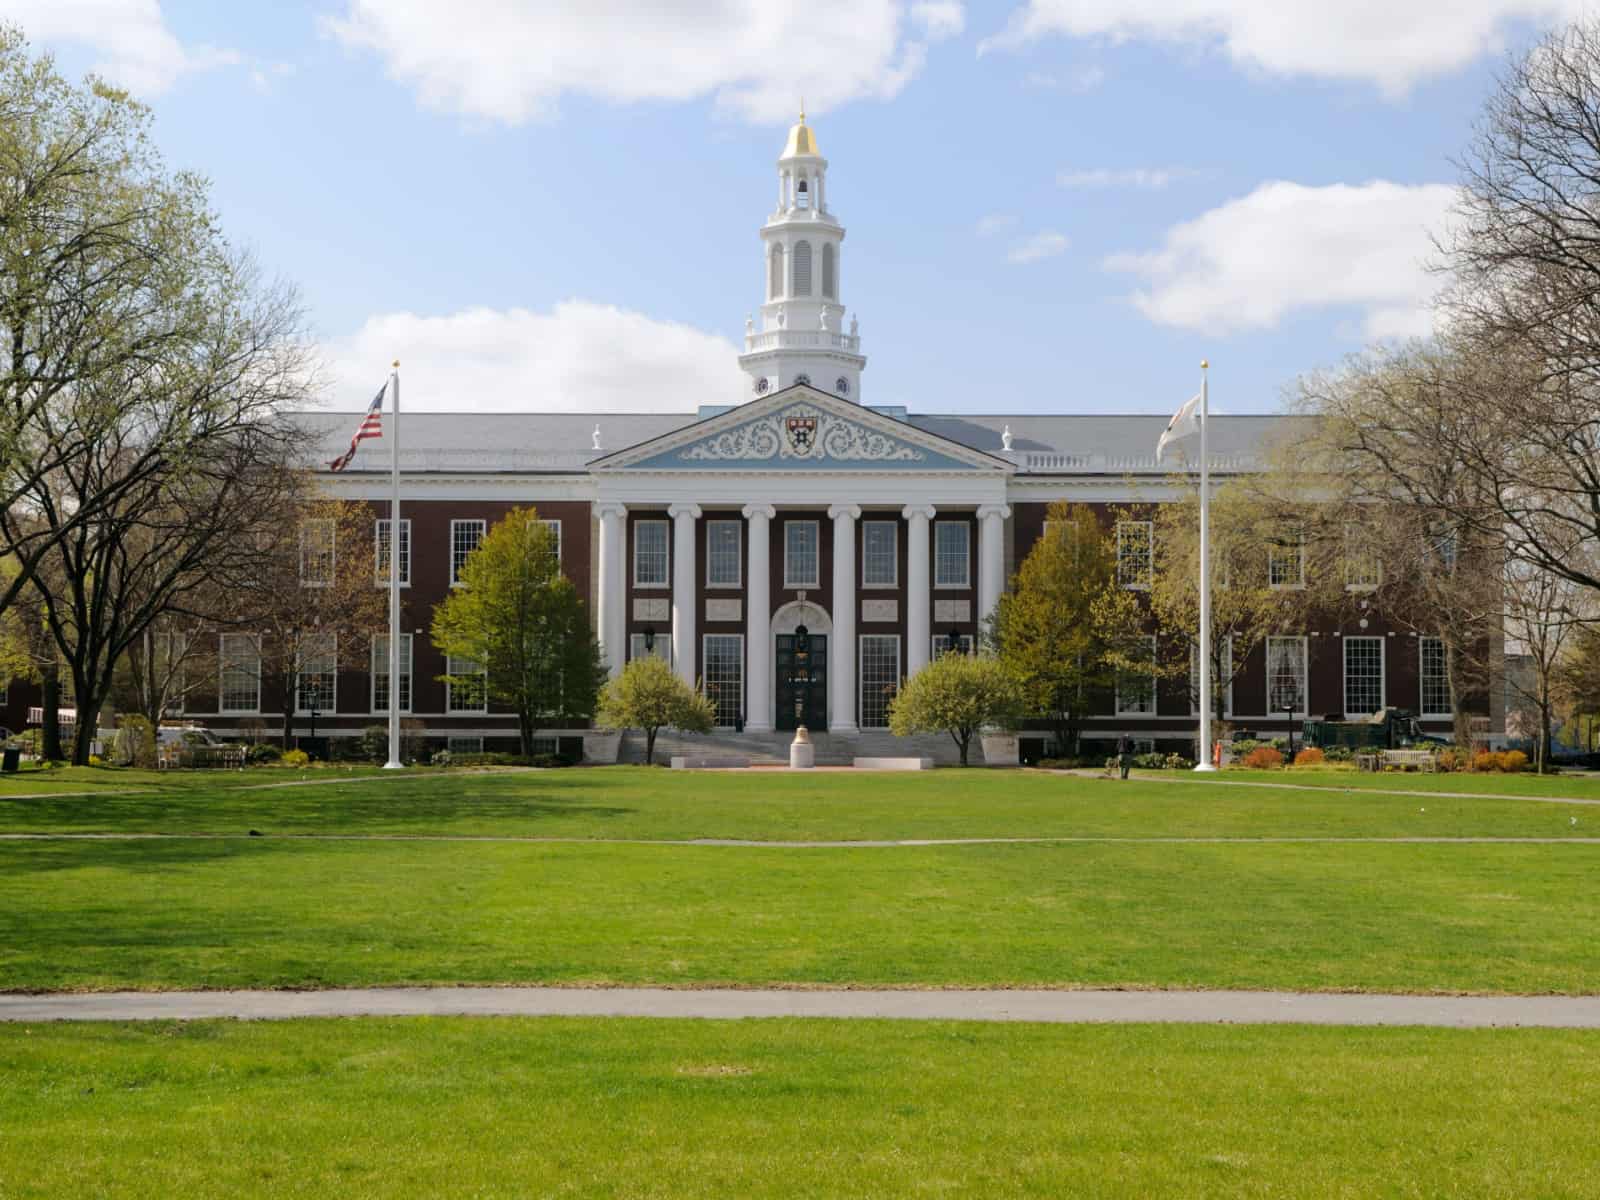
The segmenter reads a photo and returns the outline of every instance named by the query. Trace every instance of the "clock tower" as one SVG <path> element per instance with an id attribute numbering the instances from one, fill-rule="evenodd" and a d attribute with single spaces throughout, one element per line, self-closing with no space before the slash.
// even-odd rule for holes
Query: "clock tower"
<path id="1" fill-rule="evenodd" d="M 750 378 L 751 398 L 801 383 L 854 402 L 860 401 L 860 376 L 865 364 L 854 318 L 846 325 L 846 310 L 841 300 L 841 248 L 845 232 L 828 205 L 827 166 L 802 110 L 778 161 L 778 205 L 760 230 L 764 258 L 765 286 L 759 329 L 754 318 L 747 318 L 744 350 L 739 363 Z"/>

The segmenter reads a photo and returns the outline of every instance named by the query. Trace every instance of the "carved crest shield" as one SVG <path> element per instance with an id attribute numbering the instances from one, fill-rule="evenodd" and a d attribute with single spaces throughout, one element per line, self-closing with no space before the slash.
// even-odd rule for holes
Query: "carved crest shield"
<path id="1" fill-rule="evenodd" d="M 785 425 L 787 439 L 792 450 L 798 455 L 808 455 L 814 448 L 818 421 L 816 416 L 791 416 L 786 418 Z"/>

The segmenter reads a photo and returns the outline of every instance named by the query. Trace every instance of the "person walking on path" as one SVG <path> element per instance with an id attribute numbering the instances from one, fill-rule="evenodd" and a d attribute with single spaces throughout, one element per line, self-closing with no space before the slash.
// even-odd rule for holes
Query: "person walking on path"
<path id="1" fill-rule="evenodd" d="M 1131 762 L 1131 748 L 1129 736 L 1125 732 L 1120 735 L 1117 743 L 1118 761 L 1121 779 L 1126 781 L 1129 777 Z"/>

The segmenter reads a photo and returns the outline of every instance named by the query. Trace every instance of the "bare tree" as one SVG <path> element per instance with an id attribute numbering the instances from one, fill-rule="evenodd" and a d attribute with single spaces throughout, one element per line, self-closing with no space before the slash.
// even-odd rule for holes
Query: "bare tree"
<path id="1" fill-rule="evenodd" d="M 1508 660 L 1513 655 L 1526 661 L 1526 671 L 1514 670 L 1507 663 L 1506 678 L 1510 697 L 1531 708 L 1536 722 L 1535 763 L 1541 773 L 1549 767 L 1555 715 L 1559 707 L 1572 695 L 1565 667 L 1580 631 L 1594 624 L 1596 616 L 1594 598 L 1588 589 L 1572 580 L 1516 560 L 1507 561 L 1504 584 Z"/>

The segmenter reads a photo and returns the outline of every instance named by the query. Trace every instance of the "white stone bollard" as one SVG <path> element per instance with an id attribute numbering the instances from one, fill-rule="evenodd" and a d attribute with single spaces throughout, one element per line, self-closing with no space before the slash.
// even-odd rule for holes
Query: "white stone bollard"
<path id="1" fill-rule="evenodd" d="M 790 748 L 790 769 L 812 769 L 815 764 L 815 748 L 810 739 L 806 726 L 800 726 L 797 730 Z"/>

